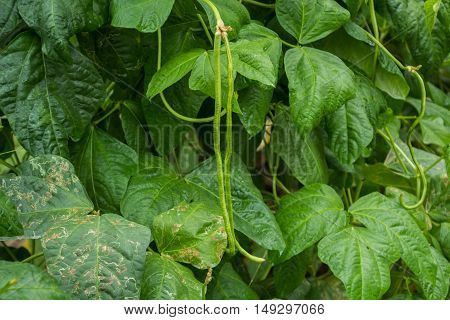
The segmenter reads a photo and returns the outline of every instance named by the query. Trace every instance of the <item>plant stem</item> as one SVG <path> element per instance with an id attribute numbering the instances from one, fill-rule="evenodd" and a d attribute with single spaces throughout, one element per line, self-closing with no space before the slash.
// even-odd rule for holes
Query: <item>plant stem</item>
<path id="1" fill-rule="evenodd" d="M 204 20 L 201 14 L 197 14 L 197 18 L 198 17 L 203 29 L 204 30 L 209 42 L 210 42 L 211 46 L 215 45 L 214 44 L 212 37 L 209 31 L 209 29 Z"/>
<path id="2" fill-rule="evenodd" d="M 374 0 L 369 0 L 370 17 L 371 19 L 372 27 L 374 34 L 374 35 L 378 42 L 379 40 L 380 42 L 380 38 L 378 25 L 376 17 L 376 14 L 374 6 Z M 375 48 L 373 64 L 374 78 L 376 73 L 376 69 L 379 53 L 379 47 L 375 45 Z"/>
<path id="3" fill-rule="evenodd" d="M 443 160 L 443 156 L 440 157 L 431 164 L 431 165 L 424 169 L 424 171 L 425 173 L 432 169 L 434 167 L 440 162 Z"/>
<path id="4" fill-rule="evenodd" d="M 106 114 L 99 119 L 95 121 L 94 120 L 94 125 L 97 125 L 106 119 L 117 110 L 121 107 L 121 102 L 117 102 L 114 106 L 114 107 L 109 110 Z"/>
<path id="5" fill-rule="evenodd" d="M 246 250 L 242 248 L 238 241 L 236 241 L 236 247 L 238 248 L 239 252 L 250 260 L 258 263 L 262 263 L 266 261 L 264 258 L 262 258 L 256 257 L 247 252 Z"/>
<path id="6" fill-rule="evenodd" d="M 2 244 L 5 249 L 5 250 L 9 256 L 14 260 L 12 261 L 18 261 L 17 257 L 14 254 L 3 240 L 2 243 Z"/>
<path id="7" fill-rule="evenodd" d="M 9 169 L 16 174 L 18 174 L 18 173 L 17 169 L 6 161 L 1 158 L 0 159 L 0 164 L 5 166 Z"/>
<path id="8" fill-rule="evenodd" d="M 289 47 L 294 48 L 300 48 L 300 46 L 299 45 L 295 45 L 288 42 L 278 37 L 277 39 L 283 44 Z"/>
<path id="9" fill-rule="evenodd" d="M 279 187 L 287 194 L 291 194 L 291 191 L 281 182 L 282 181 L 278 179 L 276 180 L 278 187 Z"/>
<path id="10" fill-rule="evenodd" d="M 275 8 L 275 4 L 268 4 L 257 1 L 251 0 L 243 0 L 243 2 L 244 2 L 255 5 L 255 6 L 259 6 L 260 7 L 273 9 Z"/>
<path id="11" fill-rule="evenodd" d="M 396 156 L 405 173 L 409 175 L 409 171 L 404 163 L 402 158 L 400 156 L 396 146 L 395 141 L 392 136 L 388 127 L 385 127 L 385 130 L 389 140 L 391 144 L 391 146 L 394 146 L 393 149 Z"/>
<path id="12" fill-rule="evenodd" d="M 206 123 L 210 122 L 214 120 L 215 116 L 213 116 L 205 118 L 193 118 L 185 116 L 179 113 L 171 107 L 171 106 L 165 97 L 164 93 L 160 91 L 160 97 L 163 104 L 168 111 L 174 116 L 179 119 L 187 122 L 196 123 Z M 161 29 L 158 29 L 157 33 L 158 37 L 158 45 L 157 64 L 157 68 L 158 72 L 161 68 L 162 52 L 162 34 Z M 222 117 L 224 115 L 226 111 L 224 110 L 221 114 Z"/>
<path id="13" fill-rule="evenodd" d="M 36 254 L 35 254 L 21 261 L 22 263 L 26 263 L 34 260 L 35 259 L 43 256 L 43 252 L 41 252 Z"/>

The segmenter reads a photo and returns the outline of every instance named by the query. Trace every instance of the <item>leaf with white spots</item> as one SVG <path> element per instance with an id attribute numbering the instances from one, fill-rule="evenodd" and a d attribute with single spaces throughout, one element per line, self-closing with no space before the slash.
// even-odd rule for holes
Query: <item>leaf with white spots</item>
<path id="1" fill-rule="evenodd" d="M 166 212 L 159 215 L 154 219 L 152 229 L 157 246 L 162 255 L 174 260 L 181 262 L 189 263 L 200 269 L 206 269 L 210 267 L 214 267 L 220 263 L 222 257 L 227 244 L 227 237 L 223 220 L 220 209 L 215 203 L 197 202 L 191 203 L 181 202 L 179 205 Z"/>
<path id="2" fill-rule="evenodd" d="M 140 283 L 144 269 L 145 253 L 151 239 L 151 234 L 149 229 L 113 214 L 107 214 L 100 216 L 91 215 L 67 220 L 55 225 L 47 231 L 42 240 L 42 244 L 47 264 L 48 272 L 57 279 L 61 286 L 71 292 L 76 299 L 138 299 L 140 292 Z"/>
<path id="3" fill-rule="evenodd" d="M 4 193 L 17 211 L 17 220 L 22 224 L 24 231 L 24 236 L 28 238 L 39 238 L 47 228 L 58 219 L 66 219 L 71 217 L 84 216 L 93 210 L 93 204 L 86 194 L 85 190 L 75 173 L 74 169 L 70 162 L 61 157 L 48 155 L 37 157 L 23 163 L 20 167 L 20 176 L 13 177 L 9 176 L 0 179 L 0 191 Z M 0 234 L 0 236 L 8 236 Z"/>

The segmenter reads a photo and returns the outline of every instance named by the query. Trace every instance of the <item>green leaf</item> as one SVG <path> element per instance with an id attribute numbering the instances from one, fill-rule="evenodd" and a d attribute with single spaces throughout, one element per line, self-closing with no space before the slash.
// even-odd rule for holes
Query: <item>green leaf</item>
<path id="1" fill-rule="evenodd" d="M 111 25 L 116 27 L 127 28 L 134 28 L 142 32 L 154 32 L 161 28 L 169 16 L 175 1 L 176 0 L 112 0 L 110 5 Z"/>
<path id="2" fill-rule="evenodd" d="M 71 54 L 69 38 L 77 33 L 84 31 L 92 31 L 98 28 L 108 21 L 108 13 L 109 1 L 105 0 L 61 0 L 57 1 L 51 0 L 18 0 L 18 8 L 21 16 L 28 26 L 32 28 L 43 40 L 43 50 L 45 54 L 54 57 L 62 56 L 66 58 L 70 58 Z"/>
<path id="3" fill-rule="evenodd" d="M 420 124 L 424 144 L 433 144 L 442 147 L 446 147 L 450 142 L 450 130 L 448 126 L 446 126 L 443 119 L 439 117 L 432 116 L 423 118 Z"/>
<path id="4" fill-rule="evenodd" d="M 257 83 L 255 83 L 250 85 L 250 86 L 239 92 L 238 102 L 242 112 L 240 116 L 241 121 L 249 135 L 254 136 L 262 130 L 264 129 L 267 114 L 270 110 L 273 93 L 273 88 Z"/>
<path id="5" fill-rule="evenodd" d="M 147 125 L 146 125 L 144 116 L 139 104 L 132 101 L 127 101 L 123 103 L 123 107 L 120 115 L 122 127 L 127 145 L 134 149 L 140 158 L 144 157 L 147 150 L 150 145 L 146 132 Z"/>
<path id="6" fill-rule="evenodd" d="M 19 25 L 23 22 L 19 14 L 17 4 L 18 6 L 18 0 L 2 0 L 0 15 L 0 44 L 10 36 Z"/>
<path id="7" fill-rule="evenodd" d="M 349 208 L 349 212 L 360 222 L 365 225 L 368 229 L 374 233 L 378 233 L 388 238 L 392 246 L 395 246 L 400 251 L 402 259 L 418 279 L 426 298 L 431 299 L 444 299 L 449 291 L 448 261 L 444 265 L 434 252 L 419 228 L 407 211 L 399 204 L 378 193 L 372 193 L 361 198 Z"/>
<path id="8" fill-rule="evenodd" d="M 18 213 L 15 206 L 6 194 L 6 192 L 0 184 L 0 238 L 1 240 L 9 238 L 19 237 L 23 235 L 24 233 L 23 227 L 18 219 Z"/>
<path id="9" fill-rule="evenodd" d="M 148 252 L 145 264 L 145 268 L 141 286 L 140 300 L 202 300 L 202 294 L 203 284 L 194 277 L 194 275 L 190 269 L 178 263 L 166 258 L 162 257 L 158 254 L 153 252 Z"/>
<path id="10" fill-rule="evenodd" d="M 348 21 L 350 17 L 350 13 L 339 5 L 333 0 L 323 0 L 319 1 L 313 0 L 276 0 L 276 14 L 279 22 L 283 27 L 287 31 L 302 44 L 307 44 L 323 38 L 341 27 L 344 23 Z"/>
<path id="11" fill-rule="evenodd" d="M 447 223 L 442 223 L 439 228 L 439 230 L 438 239 L 441 246 L 443 252 L 447 259 L 450 259 L 450 223 L 446 222 Z"/>
<path id="12" fill-rule="evenodd" d="M 357 90 L 354 98 L 350 100 L 333 114 L 327 117 L 327 130 L 329 138 L 329 145 L 331 149 L 341 163 L 350 165 L 360 158 L 375 136 L 374 126 L 376 125 L 378 114 L 386 108 L 387 104 L 385 99 L 381 92 L 376 89 L 369 80 L 361 76 L 356 76 L 356 82 Z"/>
<path id="13" fill-rule="evenodd" d="M 369 165 L 366 164 L 357 168 L 357 171 L 368 181 L 375 184 L 383 186 L 390 186 L 405 190 L 414 193 L 415 180 L 410 177 L 398 172 L 393 171 L 386 165 L 382 163 L 375 163 L 377 164 Z"/>
<path id="14" fill-rule="evenodd" d="M 105 94 L 103 82 L 93 63 L 78 52 L 70 51 L 74 64 L 69 64 L 55 60 L 51 60 L 44 56 L 41 51 L 39 38 L 28 32 L 20 35 L 0 54 L 0 67 L 3 71 L 0 76 L 0 108 L 8 118 L 12 128 L 22 144 L 32 155 L 53 154 L 68 157 L 68 141 L 69 137 L 76 141 L 80 139 L 84 131 L 104 98 Z"/>
<path id="15" fill-rule="evenodd" d="M 259 298 L 257 294 L 240 278 L 239 274 L 235 271 L 230 263 L 225 263 L 220 270 L 214 282 L 208 287 L 207 296 L 207 300 L 258 300 Z"/>
<path id="16" fill-rule="evenodd" d="M 174 57 L 164 64 L 161 68 L 153 77 L 149 85 L 147 92 L 147 97 L 151 99 L 175 83 L 182 79 L 185 75 L 191 71 L 194 66 L 198 57 L 202 55 L 205 51 L 202 49 L 193 49 L 192 51 L 184 52 Z"/>
<path id="17" fill-rule="evenodd" d="M 307 249 L 327 235 L 336 232 L 345 227 L 346 223 L 346 216 L 342 202 L 339 196 L 331 187 L 321 184 L 314 184 L 305 187 L 294 193 L 284 196 L 281 200 L 276 217 L 282 231 L 286 243 L 286 247 L 281 256 L 277 258 L 277 262 L 285 261 Z"/>
<path id="18" fill-rule="evenodd" d="M 429 11 L 429 6 L 424 4 L 424 0 L 389 0 L 386 4 L 394 25 L 394 35 L 407 42 L 408 48 L 414 59 L 415 65 L 422 65 L 422 71 L 426 74 L 431 74 L 438 69 L 448 54 L 450 47 L 450 7 L 448 2 L 442 2 L 437 13 L 433 10 Z"/>
<path id="19" fill-rule="evenodd" d="M 410 88 L 407 82 L 402 73 L 398 67 L 385 53 L 381 51 L 379 57 L 379 65 L 378 63 L 375 75 L 375 85 L 381 90 L 385 92 L 395 99 L 400 100 L 404 100 L 408 95 L 410 91 Z"/>
<path id="20" fill-rule="evenodd" d="M 211 0 L 218 10 L 226 26 L 231 26 L 232 30 L 229 34 L 230 38 L 234 38 L 243 26 L 250 23 L 250 15 L 246 8 L 240 1 L 232 0 Z M 213 34 L 216 32 L 216 28 L 217 24 L 215 17 L 210 7 L 202 1 L 199 1 L 200 5 L 203 7 L 207 14 L 210 25 L 211 30 Z"/>
<path id="21" fill-rule="evenodd" d="M 56 224 L 47 231 L 42 240 L 42 244 L 47 265 L 48 272 L 55 277 L 62 287 L 70 291 L 76 299 L 138 299 L 141 279 L 143 274 L 145 261 L 145 253 L 151 238 L 151 234 L 149 229 L 127 220 L 117 215 L 107 214 L 100 216 L 92 215 L 70 219 Z"/>
<path id="22" fill-rule="evenodd" d="M 133 176 L 130 180 L 125 194 L 121 202 L 121 214 L 126 218 L 130 220 L 149 227 L 153 227 L 153 221 L 156 216 L 174 207 L 184 200 L 188 200 L 188 187 L 184 181 L 179 178 L 176 174 L 168 172 L 164 174 L 150 175 L 139 175 Z"/>
<path id="23" fill-rule="evenodd" d="M 60 288 L 55 280 L 43 270 L 32 264 L 15 262 L 0 261 L 0 300 L 61 300 L 70 299 L 70 296 Z"/>
<path id="24" fill-rule="evenodd" d="M 322 142 L 319 136 L 314 132 L 305 137 L 302 136 L 298 127 L 291 119 L 290 114 L 284 109 L 278 108 L 274 123 L 274 130 L 272 136 L 272 140 L 271 144 L 274 150 L 283 160 L 292 172 L 292 175 L 299 180 L 302 184 L 307 185 L 315 183 L 326 183 L 328 180 L 328 168 L 325 160 L 324 149 Z"/>
<path id="25" fill-rule="evenodd" d="M 234 215 L 235 229 L 241 232 L 264 248 L 281 251 L 284 247 L 283 237 L 273 214 L 264 202 L 260 192 L 254 185 L 250 175 L 244 163 L 240 160 L 238 155 L 234 155 L 232 163 L 231 175 L 232 197 Z M 215 157 L 211 158 L 202 163 L 198 168 L 186 176 L 186 181 L 193 186 L 198 188 L 199 192 L 203 193 L 212 198 L 218 201 L 217 186 L 216 164 Z"/>
<path id="26" fill-rule="evenodd" d="M 227 235 L 225 231 L 224 221 L 221 215 L 221 208 L 214 203 L 194 202 L 192 203 L 182 202 L 173 208 L 155 217 L 152 227 L 153 235 L 159 251 L 162 256 L 179 262 L 188 263 L 199 269 L 207 269 L 215 266 L 219 264 L 227 246 Z"/>
<path id="27" fill-rule="evenodd" d="M 371 299 L 380 299 L 390 286 L 390 265 L 400 258 L 400 254 L 395 246 L 392 246 L 388 239 L 381 234 L 376 233 L 364 228 L 356 227 L 349 227 L 337 233 L 328 236 L 321 240 L 318 246 L 318 253 L 321 260 L 328 265 L 336 276 L 343 281 L 349 298 L 366 300 Z"/>
<path id="28" fill-rule="evenodd" d="M 291 299 L 295 293 L 296 289 L 300 287 L 304 281 L 307 270 L 310 263 L 312 250 L 306 250 L 301 253 L 280 264 L 276 265 L 273 270 L 274 274 L 274 280 L 276 288 L 277 297 L 284 299 Z"/>
<path id="29" fill-rule="evenodd" d="M 286 72 L 289 82 L 289 96 L 291 112 L 294 121 L 299 127 L 302 134 L 310 133 L 313 128 L 317 126 L 323 117 L 334 112 L 343 104 L 354 96 L 355 88 L 353 79 L 354 75 L 339 58 L 327 52 L 307 47 L 294 48 L 287 51 L 285 57 L 285 66 Z"/>
<path id="30" fill-rule="evenodd" d="M 80 179 L 83 183 L 96 208 L 107 212 L 118 213 L 121 199 L 125 193 L 128 181 L 130 177 L 137 173 L 138 165 L 138 158 L 136 152 L 131 148 L 112 137 L 102 130 L 97 128 L 91 127 L 86 134 L 83 140 L 76 144 L 73 149 L 74 166 Z"/>
<path id="31" fill-rule="evenodd" d="M 442 5 L 442 0 L 426 0 L 424 4 L 425 15 L 425 19 L 427 27 L 429 32 L 432 32 L 436 23 L 437 16 L 440 8 L 441 3 Z"/>
<path id="32" fill-rule="evenodd" d="M 238 73 L 249 79 L 254 80 L 269 86 L 275 87 L 277 80 L 277 73 L 278 71 L 276 67 L 272 62 L 271 58 L 267 50 L 260 42 L 242 39 L 237 42 L 232 44 L 231 48 L 232 52 L 237 58 L 233 63 Z"/>
<path id="33" fill-rule="evenodd" d="M 6 177 L 0 179 L 0 191 L 8 197 L 11 205 L 14 205 L 18 215 L 18 219 L 23 227 L 25 237 L 30 238 L 39 238 L 51 224 L 58 220 L 73 217 L 78 217 L 87 214 L 93 210 L 93 205 L 91 201 L 87 196 L 84 188 L 75 174 L 72 164 L 63 158 L 56 156 L 40 156 L 23 163 L 20 167 L 21 175 L 16 177 Z"/>

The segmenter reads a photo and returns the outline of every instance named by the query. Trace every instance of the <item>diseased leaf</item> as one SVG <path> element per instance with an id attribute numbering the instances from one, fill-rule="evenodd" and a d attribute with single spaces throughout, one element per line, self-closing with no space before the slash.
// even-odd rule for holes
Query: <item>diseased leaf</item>
<path id="1" fill-rule="evenodd" d="M 327 128 L 330 148 L 336 156 L 339 161 L 344 164 L 352 164 L 363 154 L 365 149 L 372 141 L 375 135 L 374 128 L 376 124 L 378 114 L 386 108 L 387 104 L 383 95 L 373 86 L 369 80 L 361 76 L 356 76 L 356 83 L 357 89 L 355 97 L 350 100 L 343 106 L 327 118 Z"/>
<path id="2" fill-rule="evenodd" d="M 314 184 L 305 187 L 294 193 L 284 196 L 281 200 L 279 208 L 276 217 L 286 243 L 286 247 L 280 256 L 276 258 L 277 262 L 285 261 L 307 249 L 327 235 L 338 231 L 345 227 L 346 223 L 346 216 L 341 199 L 331 187 L 321 184 Z"/>
<path id="3" fill-rule="evenodd" d="M 276 14 L 279 22 L 283 27 L 287 31 L 302 44 L 307 44 L 325 37 L 329 34 L 342 26 L 350 17 L 350 13 L 339 5 L 333 0 L 276 0 Z"/>
<path id="4" fill-rule="evenodd" d="M 315 183 L 326 183 L 328 180 L 328 171 L 327 164 L 325 160 L 324 149 L 322 141 L 315 131 L 305 137 L 302 136 L 298 127 L 292 120 L 288 112 L 284 109 L 279 108 L 274 121 L 274 130 L 272 136 L 272 140 L 271 144 L 275 152 L 280 156 L 290 169 L 294 177 L 298 179 L 302 184 L 307 185 Z"/>
<path id="5" fill-rule="evenodd" d="M 235 155 L 232 162 L 231 177 L 232 195 L 235 229 L 241 232 L 251 239 L 265 248 L 280 251 L 284 249 L 284 243 L 282 235 L 274 216 L 270 210 L 264 202 L 260 192 L 254 185 L 250 175 L 244 163 Z M 202 163 L 198 168 L 186 176 L 186 181 L 193 186 L 198 188 L 199 192 L 203 193 L 210 197 L 218 201 L 216 167 L 215 157 L 211 158 Z"/>
<path id="6" fill-rule="evenodd" d="M 34 265 L 26 263 L 0 261 L 0 300 L 61 300 L 70 299 L 69 294 L 63 291 L 58 285 L 55 279 L 54 279 L 43 270 Z"/>
<path id="7" fill-rule="evenodd" d="M 49 226 L 57 221 L 86 215 L 93 210 L 93 205 L 91 201 L 87 196 L 84 188 L 75 174 L 73 166 L 66 159 L 56 156 L 40 156 L 23 163 L 20 167 L 21 176 L 0 178 L 0 190 L 9 200 L 5 205 L 9 204 L 11 209 L 13 205 L 17 213 L 17 218 L 23 227 L 25 238 L 37 238 L 41 236 Z"/>
<path id="8" fill-rule="evenodd" d="M 70 291 L 76 299 L 138 299 L 140 294 L 140 284 L 144 270 L 146 250 L 151 238 L 151 234 L 149 229 L 127 220 L 117 215 L 107 214 L 100 216 L 92 215 L 70 219 L 56 224 L 47 231 L 42 240 L 42 244 L 47 265 L 48 272 L 55 277 L 62 287 Z"/>
<path id="9" fill-rule="evenodd" d="M 286 72 L 289 82 L 289 98 L 292 117 L 295 123 L 299 126 L 301 133 L 305 135 L 318 125 L 323 117 L 335 111 L 342 105 L 354 96 L 355 87 L 353 78 L 354 74 L 339 58 L 327 52 L 307 47 L 289 49 L 285 55 L 285 66 Z"/>
<path id="10" fill-rule="evenodd" d="M 32 28 L 43 40 L 43 50 L 45 54 L 54 58 L 58 56 L 62 56 L 66 58 L 70 58 L 71 54 L 69 38 L 79 32 L 86 31 L 92 31 L 98 28 L 108 21 L 108 13 L 109 1 L 104 0 L 18 0 L 18 8 L 21 16 L 28 26 Z"/>
<path id="11" fill-rule="evenodd" d="M 194 66 L 198 57 L 202 55 L 205 51 L 201 49 L 195 49 L 190 51 L 180 54 L 176 56 L 163 65 L 159 71 L 154 75 L 149 85 L 147 92 L 147 97 L 151 99 L 155 96 L 160 93 L 167 88 L 183 78 L 186 74 L 190 72 Z"/>
<path id="12" fill-rule="evenodd" d="M 124 28 L 134 28 L 142 32 L 154 32 L 161 28 L 169 16 L 175 0 L 112 0 L 110 6 L 110 13 L 112 18 L 111 23 L 112 26 Z"/>
<path id="13" fill-rule="evenodd" d="M 153 235 L 158 248 L 162 256 L 180 262 L 188 263 L 199 269 L 207 269 L 215 266 L 219 264 L 227 244 L 227 236 L 223 219 L 221 215 L 221 208 L 214 203 L 194 202 L 190 203 L 182 202 L 173 208 L 155 217 L 152 227 Z"/>
<path id="14" fill-rule="evenodd" d="M 131 148 L 112 137 L 102 130 L 97 128 L 91 127 L 86 133 L 85 137 L 78 143 L 74 146 L 73 151 L 74 166 L 80 179 L 86 188 L 89 195 L 93 201 L 96 208 L 108 212 L 119 213 L 120 202 L 125 193 L 128 181 L 130 177 L 136 174 L 138 169 L 138 158 L 136 152 Z"/>
<path id="15" fill-rule="evenodd" d="M 349 299 L 380 299 L 390 286 L 390 265 L 400 258 L 400 254 L 396 247 L 391 245 L 388 239 L 382 234 L 376 233 L 364 228 L 354 227 L 349 227 L 337 233 L 328 236 L 321 240 L 318 246 L 319 254 L 320 259 L 328 265 L 336 276 L 344 282 Z"/>
<path id="16" fill-rule="evenodd" d="M 52 60 L 44 56 L 41 51 L 39 38 L 28 32 L 20 34 L 0 55 L 0 67 L 3 71 L 0 76 L 0 108 L 8 118 L 12 128 L 22 144 L 32 155 L 53 154 L 68 157 L 68 139 L 79 140 L 103 99 L 105 94 L 103 82 L 92 62 L 79 53 L 73 50 L 69 51 L 73 60 L 73 65 L 57 60 Z"/>
<path id="17" fill-rule="evenodd" d="M 239 274 L 235 271 L 230 263 L 225 263 L 220 270 L 214 282 L 208 287 L 207 296 L 207 300 L 258 300 L 259 298 L 257 294 L 240 278 Z"/>
<path id="18" fill-rule="evenodd" d="M 203 284 L 195 278 L 191 270 L 184 266 L 167 258 L 162 257 L 158 254 L 153 252 L 148 252 L 145 264 L 144 274 L 142 279 L 140 299 L 147 300 L 202 300 L 202 294 Z"/>
<path id="19" fill-rule="evenodd" d="M 397 203 L 378 193 L 372 193 L 360 199 L 350 207 L 349 211 L 357 220 L 365 225 L 371 232 L 380 234 L 388 238 L 392 246 L 396 246 L 400 253 L 402 259 L 415 275 L 418 279 L 424 293 L 428 299 L 442 299 L 446 297 L 449 288 L 448 263 L 442 263 L 439 257 L 434 252 L 419 228 L 407 211 Z"/>

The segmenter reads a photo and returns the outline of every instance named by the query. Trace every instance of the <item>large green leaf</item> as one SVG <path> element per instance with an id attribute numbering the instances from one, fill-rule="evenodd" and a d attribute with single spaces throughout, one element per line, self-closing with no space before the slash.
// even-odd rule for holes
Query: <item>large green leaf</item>
<path id="1" fill-rule="evenodd" d="M 396 247 L 391 245 L 388 239 L 382 234 L 376 233 L 364 228 L 354 227 L 349 227 L 337 233 L 328 236 L 321 240 L 318 246 L 318 253 L 321 260 L 330 266 L 332 271 L 338 278 L 342 280 L 346 288 L 347 294 L 350 299 L 380 299 L 390 286 L 390 265 L 400 258 L 400 254 Z"/>
<path id="2" fill-rule="evenodd" d="M 18 6 L 20 14 L 23 19 L 43 40 L 43 49 L 44 53 L 53 57 L 60 55 L 70 58 L 71 54 L 69 38 L 78 32 L 95 30 L 107 22 L 108 14 L 109 1 L 103 0 L 18 0 Z"/>
<path id="3" fill-rule="evenodd" d="M 232 52 L 237 58 L 232 62 L 238 73 L 249 79 L 257 81 L 268 86 L 276 87 L 277 75 L 278 71 L 277 66 L 273 64 L 269 52 L 267 52 L 267 45 L 262 42 L 242 39 L 237 42 L 232 44 L 231 48 Z"/>
<path id="4" fill-rule="evenodd" d="M 202 55 L 205 51 L 202 49 L 193 49 L 193 50 L 179 54 L 174 57 L 164 64 L 161 68 L 153 77 L 149 85 L 147 92 L 147 97 L 151 99 L 158 94 L 178 81 L 182 79 L 185 75 L 191 71 L 194 66 L 198 57 Z"/>
<path id="5" fill-rule="evenodd" d="M 445 299 L 449 288 L 449 267 L 448 262 L 444 263 L 434 252 L 419 228 L 407 211 L 398 203 L 378 193 L 372 193 L 360 199 L 350 207 L 349 211 L 358 221 L 362 223 L 370 230 L 374 233 L 379 233 L 388 238 L 392 246 L 396 246 L 401 254 L 401 258 L 417 277 L 425 295 L 429 299 Z"/>
<path id="6" fill-rule="evenodd" d="M 258 300 L 259 298 L 257 294 L 240 278 L 239 274 L 235 271 L 230 263 L 225 263 L 221 268 L 218 274 L 212 284 L 208 286 L 207 297 L 208 300 Z"/>
<path id="7" fill-rule="evenodd" d="M 190 269 L 178 263 L 153 252 L 148 252 L 145 264 L 144 274 L 142 279 L 140 299 L 145 300 L 201 300 L 202 296 L 203 284 L 197 280 Z"/>
<path id="8" fill-rule="evenodd" d="M 149 229 L 113 214 L 107 214 L 101 216 L 91 215 L 67 220 L 56 224 L 47 231 L 42 240 L 42 244 L 47 265 L 48 272 L 56 278 L 62 287 L 70 291 L 76 299 L 139 299 L 140 285 L 145 263 L 145 253 L 151 238 L 151 234 Z"/>
<path id="9" fill-rule="evenodd" d="M 325 37 L 343 25 L 350 17 L 350 13 L 339 5 L 333 0 L 276 0 L 276 14 L 279 22 L 283 27 L 287 31 L 293 36 L 302 44 L 307 44 Z"/>
<path id="10" fill-rule="evenodd" d="M 142 32 L 154 32 L 158 29 L 161 28 L 169 16 L 175 0 L 112 0 L 110 5 L 111 21 L 112 26 L 124 28 L 134 28 Z"/>
<path id="11" fill-rule="evenodd" d="M 221 215 L 221 208 L 214 203 L 194 202 L 192 203 L 182 202 L 173 208 L 155 217 L 152 227 L 152 232 L 159 251 L 163 257 L 167 257 L 173 260 L 191 264 L 197 268 L 202 269 L 213 267 L 219 264 L 227 246 L 227 235 L 225 231 L 224 221 Z"/>
<path id="12" fill-rule="evenodd" d="M 166 173 L 155 175 L 139 175 L 133 176 L 130 180 L 125 194 L 121 202 L 121 214 L 126 218 L 130 220 L 152 228 L 154 218 L 158 215 L 174 207 L 184 200 L 188 200 L 188 187 L 184 181 L 179 178 L 175 173 Z"/>
<path id="13" fill-rule="evenodd" d="M 8 36 L 12 34 L 15 29 L 21 24 L 22 20 L 19 14 L 17 6 L 18 2 L 17 0 L 2 0 L 1 5 L 0 3 L 1 8 L 0 13 L 0 46 Z"/>
<path id="14" fill-rule="evenodd" d="M 323 117 L 335 111 L 343 104 L 354 96 L 355 88 L 353 79 L 354 75 L 352 71 L 337 57 L 327 52 L 307 47 L 289 49 L 285 55 L 285 67 L 287 76 L 289 80 L 289 96 L 291 112 L 294 121 L 299 127 L 303 134 L 307 134 L 316 126 L 317 126 Z"/>
<path id="15" fill-rule="evenodd" d="M 6 194 L 6 190 L 3 190 L 0 184 L 0 239 L 4 239 L 12 237 L 18 237 L 24 234 L 23 228 L 18 218 L 18 214 L 17 210 L 15 206 Z"/>
<path id="16" fill-rule="evenodd" d="M 20 167 L 20 171 L 21 175 L 16 177 L 6 177 L 0 179 L 0 191 L 8 197 L 11 205 L 14 205 L 18 214 L 18 219 L 22 225 L 25 232 L 25 237 L 34 238 L 40 237 L 51 224 L 58 220 L 82 216 L 93 210 L 93 205 L 91 201 L 87 196 L 84 188 L 75 174 L 72 164 L 63 158 L 56 156 L 40 156 L 23 163 Z"/>
<path id="17" fill-rule="evenodd" d="M 15 262 L 0 261 L 0 300 L 57 300 L 70 299 L 69 295 L 61 289 L 55 279 L 54 279 L 43 270 L 32 264 Z"/>
<path id="18" fill-rule="evenodd" d="M 97 128 L 91 127 L 86 134 L 83 140 L 76 144 L 73 149 L 74 157 L 74 163 L 77 173 L 87 190 L 97 209 L 105 210 L 107 212 L 119 213 L 120 202 L 126 190 L 128 181 L 131 177 L 137 173 L 138 165 L 138 160 L 136 152 L 131 148 L 112 137 L 102 130 Z"/>
<path id="19" fill-rule="evenodd" d="M 232 37 L 233 39 L 243 26 L 250 23 L 250 17 L 249 13 L 245 7 L 240 1 L 232 0 L 210 0 L 217 8 L 226 26 L 231 26 L 232 30 L 230 32 L 231 39 Z M 215 17 L 210 7 L 203 1 L 199 1 L 200 5 L 203 7 L 207 14 L 211 29 L 214 35 L 216 31 L 216 25 L 217 25 Z"/>
<path id="20" fill-rule="evenodd" d="M 375 88 L 369 80 L 361 76 L 356 76 L 356 82 L 357 90 L 354 98 L 350 100 L 343 106 L 327 118 L 327 128 L 330 148 L 342 164 L 353 164 L 363 153 L 365 149 L 372 141 L 375 135 L 374 125 L 376 125 L 377 115 L 387 107 L 387 103 L 382 93 Z"/>
<path id="21" fill-rule="evenodd" d="M 232 162 L 231 176 L 232 196 L 235 228 L 260 245 L 268 249 L 280 251 L 284 249 L 284 243 L 281 232 L 273 214 L 264 202 L 260 192 L 254 185 L 250 175 L 244 163 L 235 155 Z M 216 162 L 214 156 L 203 163 L 195 170 L 186 176 L 187 183 L 199 188 L 202 192 L 218 200 L 217 189 Z"/>
<path id="22" fill-rule="evenodd" d="M 286 110 L 279 108 L 275 117 L 274 128 L 271 145 L 276 153 L 280 156 L 287 165 L 291 171 L 293 176 L 306 185 L 314 183 L 326 183 L 328 180 L 328 168 L 325 160 L 324 149 L 321 139 L 315 131 L 305 137 L 302 136 L 298 127 L 291 119 L 290 115 Z"/>
<path id="23" fill-rule="evenodd" d="M 329 186 L 322 184 L 314 184 L 305 187 L 294 193 L 284 196 L 281 200 L 279 208 L 276 217 L 282 231 L 287 246 L 280 256 L 275 259 L 279 262 L 284 261 L 300 253 L 320 240 L 327 235 L 338 231 L 346 226 L 346 216 L 342 202 L 338 194 Z"/>
<path id="24" fill-rule="evenodd" d="M 442 250 L 447 259 L 450 259 L 450 222 L 445 222 L 447 223 L 442 223 L 439 228 L 438 240 L 439 240 Z"/>
<path id="25" fill-rule="evenodd" d="M 74 64 L 70 64 L 55 60 L 51 60 L 44 56 L 41 51 L 39 38 L 28 32 L 20 35 L 0 54 L 0 67 L 3 71 L 0 75 L 0 108 L 7 116 L 13 130 L 22 144 L 32 155 L 49 154 L 55 154 L 68 157 L 68 138 L 79 140 L 88 124 L 95 113 L 105 94 L 103 82 L 93 63 L 76 51 L 72 50 L 70 52 Z"/>
<path id="26" fill-rule="evenodd" d="M 409 49 L 417 65 L 422 65 L 423 72 L 430 74 L 438 69 L 450 51 L 450 4 L 447 0 L 442 2 L 437 13 L 427 11 L 423 0 L 386 0 L 387 6 L 395 27 L 394 31 L 396 35 L 407 42 Z M 433 18 L 434 22 L 431 26 L 429 20 Z"/>

